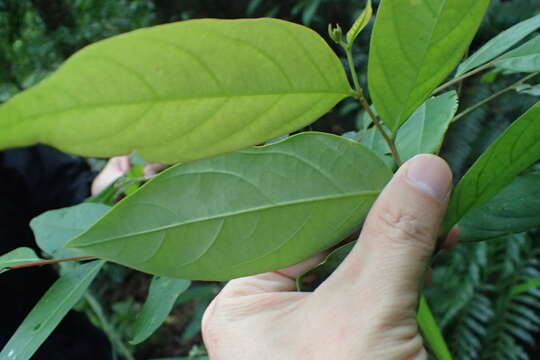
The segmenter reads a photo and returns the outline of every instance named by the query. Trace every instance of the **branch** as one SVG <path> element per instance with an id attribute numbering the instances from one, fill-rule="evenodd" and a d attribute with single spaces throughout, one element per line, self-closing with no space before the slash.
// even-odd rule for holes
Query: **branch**
<path id="1" fill-rule="evenodd" d="M 493 66 L 498 59 L 498 58 L 494 60 L 479 67 L 457 77 L 450 80 L 434 90 L 433 93 L 434 95 L 451 86 L 464 80 L 465 79 L 485 70 Z"/>
<path id="2" fill-rule="evenodd" d="M 65 258 L 59 259 L 43 260 L 36 262 L 9 266 L 6 268 L 13 269 L 19 269 L 24 268 L 41 266 L 46 265 L 72 261 L 87 260 L 92 259 L 95 257 L 87 256 L 78 256 L 76 257 Z"/>

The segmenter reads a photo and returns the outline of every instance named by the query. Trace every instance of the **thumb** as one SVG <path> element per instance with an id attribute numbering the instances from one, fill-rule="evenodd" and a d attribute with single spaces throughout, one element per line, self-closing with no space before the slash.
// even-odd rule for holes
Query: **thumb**
<path id="1" fill-rule="evenodd" d="M 368 292 L 376 299 L 386 298 L 405 294 L 416 295 L 422 277 L 434 250 L 440 227 L 446 209 L 452 182 L 452 174 L 447 164 L 441 158 L 431 155 L 419 155 L 405 163 L 398 171 L 374 204 L 367 218 L 358 242 L 347 258 L 329 279 L 325 285 L 335 291 L 346 287 L 358 294 Z"/>

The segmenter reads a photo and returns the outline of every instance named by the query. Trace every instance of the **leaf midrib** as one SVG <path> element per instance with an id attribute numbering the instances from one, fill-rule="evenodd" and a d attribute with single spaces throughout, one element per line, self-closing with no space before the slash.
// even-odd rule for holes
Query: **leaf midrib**
<path id="1" fill-rule="evenodd" d="M 65 247 L 78 248 L 83 248 L 111 241 L 115 241 L 126 238 L 154 233 L 187 225 L 224 218 L 277 208 L 309 203 L 314 202 L 341 199 L 355 197 L 365 197 L 376 196 L 381 192 L 376 190 L 371 190 L 338 195 L 317 197 L 305 200 L 304 199 L 255 207 L 237 211 L 229 212 L 217 215 L 193 219 L 179 223 L 175 223 L 150 229 L 99 240 L 82 244 L 77 244 L 76 241 L 84 237 L 89 230 L 73 240 L 67 243 Z M 140 202 L 136 204 L 145 204 Z M 155 206 L 157 204 L 151 204 Z M 69 244 L 73 242 L 75 244 Z"/>

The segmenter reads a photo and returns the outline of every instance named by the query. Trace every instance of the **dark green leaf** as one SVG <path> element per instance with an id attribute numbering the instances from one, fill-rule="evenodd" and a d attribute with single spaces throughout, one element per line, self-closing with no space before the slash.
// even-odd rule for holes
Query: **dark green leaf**
<path id="1" fill-rule="evenodd" d="M 444 230 L 447 231 L 470 211 L 486 202 L 514 180 L 514 178 L 540 158 L 540 101 L 513 123 L 481 156 L 463 177 L 455 188 L 450 202 L 444 224 Z"/>
<path id="2" fill-rule="evenodd" d="M 301 133 L 281 142 L 174 167 L 165 171 L 149 182 L 136 193 L 121 202 L 91 228 L 67 245 L 86 255 L 101 257 L 150 273 L 178 278 L 208 280 L 224 280 L 272 270 L 292 265 L 340 241 L 359 225 L 373 202 L 393 174 L 379 157 L 364 146 L 342 137 L 321 133 Z"/>
<path id="3" fill-rule="evenodd" d="M 173 307 L 179 295 L 190 287 L 192 281 L 186 280 L 155 276 L 152 280 L 150 287 L 148 296 L 141 312 L 138 316 L 133 327 L 133 338 L 129 344 L 136 345 L 144 341 L 156 331 L 166 319 Z"/>
<path id="4" fill-rule="evenodd" d="M 247 147 L 295 131 L 314 121 L 352 92 L 340 60 L 320 36 L 306 27 L 276 19 L 251 19 L 231 20 L 199 19 L 142 29 L 90 45 L 73 56 L 55 73 L 42 83 L 22 93 L 0 107 L 0 149 L 37 143 L 49 144 L 67 152 L 88 156 L 105 157 L 127 154 L 136 149 L 145 160 L 165 163 L 185 162 Z"/>
<path id="5" fill-rule="evenodd" d="M 80 255 L 75 252 L 64 248 L 66 242 L 80 234 L 87 229 L 106 213 L 111 207 L 97 203 L 84 203 L 75 206 L 49 211 L 33 219 L 30 224 L 35 236 L 38 246 L 46 253 L 50 256 L 56 258 L 64 258 Z"/>
<path id="6" fill-rule="evenodd" d="M 47 338 L 73 306 L 79 301 L 103 265 L 104 261 L 95 261 L 87 264 L 80 265 L 64 274 L 53 284 L 28 315 L 8 342 L 0 353 L 0 359 L 13 360 L 25 360 L 30 359 L 35 352 Z"/>
<path id="7" fill-rule="evenodd" d="M 497 57 L 513 46 L 540 27 L 540 14 L 515 25 L 501 33 L 489 41 L 476 52 L 465 60 L 459 67 L 456 76 L 461 75 Z"/>
<path id="8" fill-rule="evenodd" d="M 369 88 L 371 96 L 381 118 L 391 131 L 395 133 L 402 123 L 425 101 L 440 82 L 446 78 L 462 58 L 472 39 L 485 13 L 490 0 L 446 0 L 412 1 L 383 0 L 378 11 L 371 43 L 368 72 Z"/>

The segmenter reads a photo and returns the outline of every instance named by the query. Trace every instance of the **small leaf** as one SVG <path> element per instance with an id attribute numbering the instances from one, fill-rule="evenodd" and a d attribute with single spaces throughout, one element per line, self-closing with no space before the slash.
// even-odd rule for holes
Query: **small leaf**
<path id="1" fill-rule="evenodd" d="M 489 41 L 460 65 L 455 76 L 459 76 L 475 68 L 484 64 L 500 55 L 526 37 L 535 31 L 540 27 L 540 14 L 531 18 L 521 22 L 504 31 Z"/>
<path id="2" fill-rule="evenodd" d="M 455 91 L 451 91 L 430 99 L 420 106 L 398 131 L 396 138 L 396 146 L 402 160 L 405 161 L 413 157 L 418 154 L 429 153 L 438 153 L 442 144 L 446 132 L 458 108 L 457 95 Z M 371 128 L 362 135 L 360 141 L 378 154 L 384 156 L 391 153 L 390 149 L 379 131 L 375 128 Z"/>
<path id="3" fill-rule="evenodd" d="M 40 84 L 16 96 L 0 107 L 0 149 L 37 143 L 49 144 L 64 151 L 85 156 L 104 157 L 127 154 L 135 150 L 147 161 L 165 163 L 186 162 L 255 145 L 297 130 L 311 123 L 332 108 L 336 103 L 350 95 L 351 89 L 341 62 L 328 45 L 317 33 L 303 26 L 276 19 L 250 19 L 232 20 L 198 19 L 141 29 L 90 45 L 74 55 L 55 73 Z"/>
<path id="4" fill-rule="evenodd" d="M 205 280 L 224 280 L 277 269 L 297 263 L 338 242 L 353 231 L 360 224 L 374 200 L 392 176 L 390 169 L 371 151 L 362 145 L 335 135 L 320 133 L 302 133 L 275 144 L 232 153 L 200 161 L 176 166 L 165 171 L 149 182 L 136 193 L 121 202 L 87 231 L 67 244 L 83 254 L 105 258 L 149 273 L 177 278 Z"/>
<path id="5" fill-rule="evenodd" d="M 30 224 L 35 236 L 37 244 L 44 252 L 54 258 L 65 258 L 79 255 L 77 252 L 63 248 L 66 242 L 80 234 L 87 229 L 108 211 L 110 207 L 102 204 L 94 203 L 83 203 L 75 206 L 49 211 L 33 219 Z"/>
<path id="6" fill-rule="evenodd" d="M 370 49 L 368 76 L 370 94 L 381 118 L 388 128 L 394 133 L 431 94 L 438 84 L 448 76 L 462 58 L 484 16 L 489 0 L 444 0 L 410 1 L 383 0 L 379 8 L 374 27 Z"/>
<path id="7" fill-rule="evenodd" d="M 539 35 L 512 51 L 501 57 L 495 64 L 496 67 L 501 69 L 519 72 L 536 72 L 540 71 L 540 35 Z"/>
<path id="8" fill-rule="evenodd" d="M 513 287 L 511 292 L 513 296 L 515 296 L 534 289 L 540 288 L 540 277 L 538 277 L 529 280 L 521 284 L 517 285 Z"/>
<path id="9" fill-rule="evenodd" d="M 540 158 L 540 101 L 513 123 L 478 159 L 455 187 L 448 209 L 444 224 L 445 233 L 466 214 L 489 200 L 514 180 L 514 178 Z"/>
<path id="10" fill-rule="evenodd" d="M 136 345 L 143 342 L 155 332 L 167 318 L 173 307 L 179 295 L 189 288 L 191 281 L 187 280 L 169 278 L 156 276 L 152 279 L 148 296 L 142 310 L 136 319 L 133 328 L 133 338 L 129 344 Z"/>
<path id="11" fill-rule="evenodd" d="M 1 256 L 0 257 L 0 271 L 6 268 L 17 265 L 35 262 L 41 260 L 35 253 L 33 249 L 26 247 L 20 247 L 9 252 Z"/>
<path id="12" fill-rule="evenodd" d="M 516 91 L 521 94 L 525 94 L 533 96 L 540 96 L 540 84 L 534 85 L 524 84 L 519 87 L 516 88 Z"/>
<path id="13" fill-rule="evenodd" d="M 63 274 L 48 290 L 28 315 L 19 327 L 0 353 L 0 359 L 21 360 L 25 360 L 30 359 L 35 352 L 48 337 L 73 306 L 79 301 L 103 265 L 104 261 L 94 261 L 79 266 Z"/>
<path id="14" fill-rule="evenodd" d="M 417 321 L 425 340 L 435 355 L 437 360 L 452 360 L 452 356 L 437 324 L 432 314 L 428 304 L 424 296 L 421 296 L 419 306 L 417 317 Z"/>
<path id="15" fill-rule="evenodd" d="M 368 0 L 365 8 L 356 20 L 351 28 L 347 33 L 346 37 L 349 44 L 352 44 L 361 32 L 368 24 L 373 14 L 372 4 L 372 0 Z"/>
<path id="16" fill-rule="evenodd" d="M 540 173 L 535 172 L 518 177 L 493 198 L 477 208 L 468 213 L 459 223 L 460 233 L 460 241 L 477 241 L 497 238 L 517 233 L 525 232 L 540 226 Z"/>

